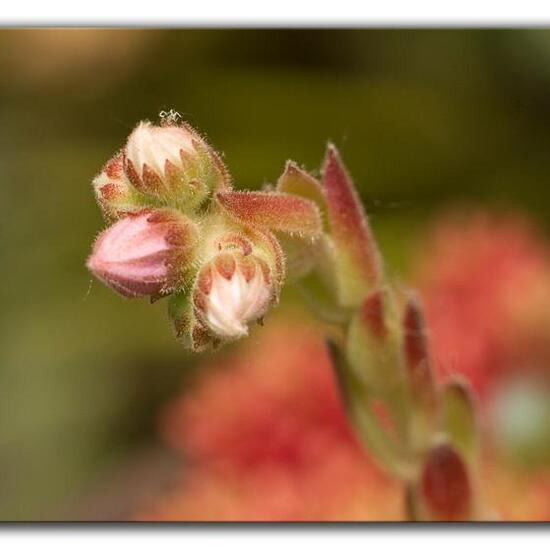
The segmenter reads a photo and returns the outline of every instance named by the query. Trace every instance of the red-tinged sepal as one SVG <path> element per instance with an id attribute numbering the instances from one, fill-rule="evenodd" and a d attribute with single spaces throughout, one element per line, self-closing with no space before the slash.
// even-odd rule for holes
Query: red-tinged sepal
<path id="1" fill-rule="evenodd" d="M 430 450 L 424 462 L 417 492 L 417 504 L 416 509 L 420 520 L 437 521 L 467 521 L 472 519 L 473 511 L 473 494 L 470 474 L 466 464 L 459 452 L 451 444 L 443 442 L 436 445 Z"/>
<path id="2" fill-rule="evenodd" d="M 319 181 L 306 171 L 301 168 L 294 162 L 289 160 L 286 164 L 284 171 L 277 181 L 276 190 L 280 192 L 299 196 L 303 198 L 311 200 L 316 203 L 322 215 L 326 215 L 326 207 L 325 198 Z"/>
<path id="3" fill-rule="evenodd" d="M 245 234 L 254 244 L 254 253 L 269 267 L 269 277 L 272 282 L 273 288 L 271 306 L 276 305 L 279 300 L 280 293 L 288 271 L 285 256 L 279 240 L 269 230 L 256 229 L 251 227 L 246 229 Z"/>
<path id="4" fill-rule="evenodd" d="M 217 193 L 217 199 L 221 206 L 229 215 L 243 223 L 253 226 L 282 232 L 304 238 L 314 238 L 320 236 L 322 228 L 320 212 L 317 206 L 313 201 L 286 193 L 274 192 L 265 192 L 229 191 Z"/>
<path id="5" fill-rule="evenodd" d="M 302 279 L 310 274 L 315 267 L 324 268 L 322 256 L 326 249 L 326 243 L 320 241 L 325 240 L 324 236 L 312 243 L 291 235 L 281 234 L 279 238 L 285 253 L 289 277 L 296 280 Z M 286 164 L 284 171 L 277 181 L 276 191 L 298 196 L 314 202 L 317 206 L 321 215 L 321 220 L 324 232 L 328 229 L 325 199 L 319 181 L 306 171 L 301 168 L 294 162 L 289 160 Z"/>
<path id="6" fill-rule="evenodd" d="M 342 305 L 354 307 L 359 305 L 368 294 L 379 286 L 382 276 L 382 270 L 379 252 L 357 193 L 334 145 L 328 145 L 322 169 L 322 187 L 326 202 L 331 235 L 334 242 L 335 255 L 338 283 L 338 295 Z"/>
<path id="7" fill-rule="evenodd" d="M 421 406 L 432 412 L 436 405 L 436 393 L 432 374 L 428 343 L 426 324 L 421 306 L 416 296 L 411 293 L 407 298 L 403 318 L 404 356 L 410 383 L 413 400 Z"/>
<path id="8" fill-rule="evenodd" d="M 198 236 L 197 226 L 177 210 L 166 209 L 144 210 L 124 217 L 101 233 L 95 241 L 92 252 L 86 265 L 95 276 L 124 297 L 157 297 L 168 294 L 183 284 L 185 274 L 191 265 Z"/>
<path id="9" fill-rule="evenodd" d="M 200 352 L 215 348 L 219 345 L 220 340 L 214 336 L 195 314 L 193 304 L 189 293 L 184 291 L 171 295 L 168 304 L 168 310 L 169 318 L 173 326 L 176 336 L 183 344 L 185 348 L 196 352 Z"/>
<path id="10" fill-rule="evenodd" d="M 364 299 L 353 318 L 350 324 L 347 337 L 347 355 L 350 365 L 358 377 L 367 385 L 375 390 L 384 391 L 388 388 L 395 386 L 400 374 L 397 368 L 399 364 L 399 356 L 397 342 L 397 334 L 395 324 L 395 310 L 391 294 L 386 290 L 376 290 Z"/>
<path id="11" fill-rule="evenodd" d="M 115 220 L 130 213 L 140 211 L 149 204 L 147 197 L 140 193 L 131 183 L 128 179 L 123 169 L 123 157 L 122 153 L 118 153 L 104 165 L 101 171 L 94 179 L 92 183 L 97 201 L 105 217 L 110 220 Z"/>
<path id="12" fill-rule="evenodd" d="M 437 423 L 437 396 L 432 373 L 431 359 L 429 354 L 427 330 L 423 312 L 420 303 L 414 294 L 409 293 L 405 302 L 402 320 L 402 327 L 403 341 L 402 345 L 409 397 L 411 405 L 408 424 L 408 435 L 411 447 L 418 452 L 424 452 L 430 442 Z"/>

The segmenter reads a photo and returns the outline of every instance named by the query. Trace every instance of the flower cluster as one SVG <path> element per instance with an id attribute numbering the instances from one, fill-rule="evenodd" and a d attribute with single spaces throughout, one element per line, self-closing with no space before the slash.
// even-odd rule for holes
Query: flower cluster
<path id="1" fill-rule="evenodd" d="M 87 264 L 92 273 L 112 289 L 127 298 L 150 297 L 152 301 L 169 295 L 169 314 L 178 335 L 189 348 L 197 351 L 247 335 L 249 323 L 261 319 L 271 305 L 277 302 L 285 273 L 285 259 L 276 233 L 287 233 L 298 239 L 315 239 L 321 231 L 320 211 L 314 201 L 279 190 L 275 192 L 238 192 L 233 190 L 228 173 L 219 156 L 196 131 L 186 124 L 178 124 L 170 117 L 157 126 L 143 121 L 133 130 L 125 145 L 105 166 L 93 182 L 96 198 L 110 226 L 98 236 Z"/>

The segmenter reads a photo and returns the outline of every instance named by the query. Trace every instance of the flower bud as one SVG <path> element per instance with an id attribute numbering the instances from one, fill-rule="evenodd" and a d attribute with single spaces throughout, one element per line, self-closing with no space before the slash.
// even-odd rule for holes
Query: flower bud
<path id="1" fill-rule="evenodd" d="M 213 334 L 222 340 L 233 340 L 248 334 L 248 323 L 262 318 L 274 297 L 274 286 L 268 264 L 256 254 L 246 255 L 239 251 L 221 251 L 199 271 L 193 295 L 193 303 L 198 316 Z"/>
<path id="2" fill-rule="evenodd" d="M 171 292 L 181 281 L 185 269 L 189 266 L 197 236 L 196 226 L 178 211 L 167 209 L 143 210 L 136 214 L 131 214 L 118 221 L 100 234 L 94 244 L 92 253 L 87 262 L 87 266 L 94 275 L 124 297 L 140 297 L 147 296 L 156 297 Z"/>
<path id="3" fill-rule="evenodd" d="M 171 205 L 187 211 L 197 207 L 213 189 L 223 189 L 227 187 L 227 174 L 218 156 L 192 128 L 186 125 L 166 124 L 157 126 L 146 121 L 138 124 L 129 137 L 123 152 L 125 174 L 134 186 L 144 194 L 162 199 Z"/>
<path id="4" fill-rule="evenodd" d="M 469 475 L 463 460 L 454 448 L 448 444 L 442 443 L 433 448 L 428 455 L 423 468 L 420 484 L 420 494 L 422 515 L 427 519 L 442 521 L 462 521 L 470 519 L 472 508 L 472 489 Z"/>

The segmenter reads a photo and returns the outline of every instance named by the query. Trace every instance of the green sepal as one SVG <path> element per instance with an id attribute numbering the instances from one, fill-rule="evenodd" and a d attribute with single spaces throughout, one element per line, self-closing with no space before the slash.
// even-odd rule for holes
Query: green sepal
<path id="1" fill-rule="evenodd" d="M 446 383 L 441 392 L 440 401 L 441 405 L 440 412 L 441 429 L 446 435 L 452 443 L 461 453 L 467 459 L 472 462 L 476 455 L 478 446 L 478 421 L 475 410 L 475 405 L 472 393 L 469 387 L 465 381 L 457 377 Z"/>
<path id="2" fill-rule="evenodd" d="M 327 216 L 327 211 L 325 198 L 320 184 L 314 177 L 304 170 L 299 167 L 295 162 L 288 160 L 283 173 L 279 178 L 276 187 L 277 191 L 296 195 L 310 200 L 316 203 L 322 216 L 326 230 Z"/>
<path id="3" fill-rule="evenodd" d="M 191 347 L 190 334 L 190 330 L 193 314 L 189 292 L 185 291 L 180 291 L 170 295 L 167 306 L 168 310 L 168 315 L 174 329 L 177 338 L 182 338 L 185 347 Z"/>
<path id="4" fill-rule="evenodd" d="M 349 326 L 346 349 L 347 356 L 354 373 L 368 386 L 378 391 L 383 392 L 392 387 L 403 378 L 399 368 L 401 360 L 399 340 L 400 334 L 395 319 L 395 310 L 390 293 L 386 290 L 380 290 L 372 293 L 365 299 L 353 317 Z"/>

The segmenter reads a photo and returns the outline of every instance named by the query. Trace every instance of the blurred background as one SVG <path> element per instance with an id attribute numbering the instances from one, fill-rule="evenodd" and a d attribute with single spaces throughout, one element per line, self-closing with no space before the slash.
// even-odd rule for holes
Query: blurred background
<path id="1" fill-rule="evenodd" d="M 123 300 L 91 278 L 84 266 L 93 238 L 105 226 L 92 194 L 90 182 L 140 119 L 156 120 L 161 110 L 176 109 L 222 153 L 237 187 L 258 188 L 277 179 L 288 157 L 312 170 L 318 170 L 327 139 L 336 142 L 356 182 L 394 280 L 409 282 L 413 255 L 422 247 L 422 235 L 440 212 L 456 206 L 500 213 L 519 212 L 531 221 L 544 240 L 550 237 L 550 30 L 84 30 L 0 30 L 0 257 L 2 266 L 0 356 L 0 520 L 43 519 L 104 519 L 125 517 L 136 498 L 147 498 L 168 484 L 177 461 L 158 439 L 158 412 L 183 389 L 196 371 L 199 359 L 185 352 L 173 337 L 162 304 Z M 550 421 L 543 397 L 539 407 L 544 429 Z M 281 311 L 297 302 L 292 291 L 285 294 Z"/>

